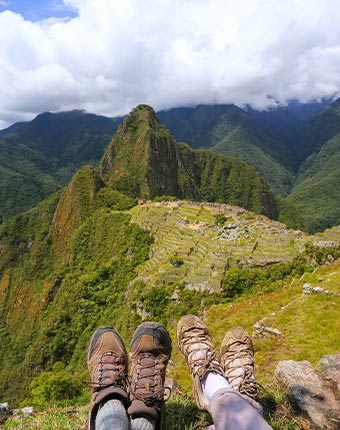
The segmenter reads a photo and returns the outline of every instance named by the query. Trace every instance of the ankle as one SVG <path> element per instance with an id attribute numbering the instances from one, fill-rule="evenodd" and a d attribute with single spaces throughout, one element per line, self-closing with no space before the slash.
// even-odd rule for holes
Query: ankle
<path id="1" fill-rule="evenodd" d="M 213 397 L 218 390 L 225 388 L 230 388 L 230 384 L 228 382 L 224 377 L 217 373 L 213 372 L 208 372 L 203 378 L 201 382 L 202 388 L 203 393 L 208 402 L 209 401 L 213 398 Z"/>

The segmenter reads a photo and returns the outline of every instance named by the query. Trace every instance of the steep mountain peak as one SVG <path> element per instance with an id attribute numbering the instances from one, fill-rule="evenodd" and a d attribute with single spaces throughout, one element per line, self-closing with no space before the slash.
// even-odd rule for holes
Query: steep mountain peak
<path id="1" fill-rule="evenodd" d="M 130 196 L 152 198 L 166 192 L 172 195 L 176 195 L 177 189 L 173 179 L 177 174 L 177 144 L 171 135 L 159 121 L 153 109 L 146 105 L 139 105 L 132 111 L 120 126 L 116 134 L 107 149 L 100 164 L 100 174 L 107 184 Z M 164 187 L 160 184 L 160 180 L 165 183 Z M 165 192 L 161 192 L 162 186 Z"/>
<path id="2" fill-rule="evenodd" d="M 145 104 L 141 104 L 134 108 L 130 113 L 125 119 L 121 125 L 119 131 L 120 136 L 125 140 L 124 138 L 127 134 L 131 133 L 140 132 L 140 128 L 147 128 L 156 129 L 162 127 L 159 121 L 153 108 Z"/>
<path id="3" fill-rule="evenodd" d="M 144 105 L 140 105 L 131 112 L 121 125 L 102 158 L 99 168 L 100 177 L 106 185 L 130 197 L 146 199 L 151 199 L 162 196 L 174 196 L 180 199 L 184 199 L 200 201 L 215 201 L 233 204 L 249 209 L 276 219 L 278 215 L 278 204 L 275 197 L 261 176 L 255 169 L 236 159 L 226 157 L 206 151 L 193 151 L 185 144 L 177 143 L 170 133 L 159 121 L 151 107 Z"/>
<path id="4" fill-rule="evenodd" d="M 151 121 L 156 120 L 158 121 L 156 114 L 154 110 L 151 106 L 145 104 L 141 104 L 132 109 L 132 110 L 128 116 L 127 119 L 132 120 L 132 119 L 144 121 Z"/>

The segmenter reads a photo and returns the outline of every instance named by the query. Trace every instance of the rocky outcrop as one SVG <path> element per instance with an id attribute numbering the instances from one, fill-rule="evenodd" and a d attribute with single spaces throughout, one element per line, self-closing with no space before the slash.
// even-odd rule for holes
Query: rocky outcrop
<path id="1" fill-rule="evenodd" d="M 268 321 L 269 319 L 270 318 L 266 317 L 259 321 L 254 324 L 252 337 L 255 338 L 275 337 L 279 337 L 282 334 L 279 330 L 268 325 Z"/>
<path id="2" fill-rule="evenodd" d="M 304 295 L 311 294 L 319 294 L 332 295 L 339 296 L 340 294 L 336 292 L 329 290 L 326 289 L 320 286 L 313 286 L 309 283 L 305 283 L 303 286 L 303 293 Z"/>
<path id="3" fill-rule="evenodd" d="M 340 354 L 322 357 L 319 364 L 322 370 L 316 372 L 308 361 L 297 362 L 292 360 L 279 361 L 275 374 L 276 379 L 287 388 L 294 404 L 297 408 L 311 423 L 316 429 L 331 430 L 340 430 L 340 394 L 339 390 L 340 384 Z"/>

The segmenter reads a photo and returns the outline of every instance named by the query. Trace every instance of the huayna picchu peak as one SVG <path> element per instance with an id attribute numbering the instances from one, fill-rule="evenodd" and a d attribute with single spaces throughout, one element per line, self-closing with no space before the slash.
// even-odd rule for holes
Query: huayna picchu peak
<path id="1" fill-rule="evenodd" d="M 149 199 L 162 196 L 172 196 L 182 199 L 201 201 L 213 201 L 240 206 L 257 213 L 266 215 L 273 219 L 279 219 L 284 205 L 286 214 L 290 212 L 292 208 L 282 202 L 278 203 L 279 198 L 275 195 L 256 169 L 237 159 L 227 157 L 205 150 L 193 150 L 185 144 L 176 142 L 168 130 L 159 122 L 153 109 L 146 105 L 140 105 L 134 109 L 121 125 L 104 154 L 98 169 L 105 184 L 131 197 Z M 283 221 L 289 222 L 289 215 L 287 216 Z"/>

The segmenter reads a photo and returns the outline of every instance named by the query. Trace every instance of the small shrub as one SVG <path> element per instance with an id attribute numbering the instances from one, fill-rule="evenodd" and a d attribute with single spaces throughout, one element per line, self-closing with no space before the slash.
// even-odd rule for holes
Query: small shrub
<path id="1" fill-rule="evenodd" d="M 59 401 L 70 399 L 80 395 L 82 384 L 73 377 L 72 377 L 65 371 L 62 363 L 58 362 L 54 364 L 54 365 L 51 371 L 41 373 L 38 377 L 31 382 L 30 387 L 31 396 L 30 400 L 34 406 L 43 407 L 51 403 L 55 403 Z"/>
<path id="2" fill-rule="evenodd" d="M 224 226 L 225 223 L 227 218 L 226 217 L 224 214 L 217 214 L 215 217 L 215 225 L 220 226 L 220 227 Z"/>
<path id="3" fill-rule="evenodd" d="M 171 265 L 175 267 L 179 267 L 184 264 L 184 263 L 183 259 L 175 256 L 173 256 L 169 261 Z"/>

